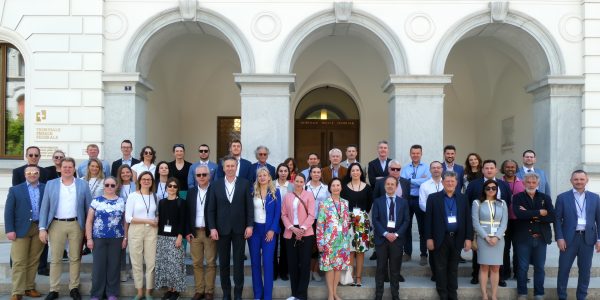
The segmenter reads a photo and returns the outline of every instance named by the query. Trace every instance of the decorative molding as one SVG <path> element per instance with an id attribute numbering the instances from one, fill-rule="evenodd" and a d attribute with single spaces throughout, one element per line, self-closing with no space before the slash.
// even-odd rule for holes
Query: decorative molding
<path id="1" fill-rule="evenodd" d="M 349 22 L 350 18 L 352 15 L 352 11 L 353 3 L 351 2 L 334 2 L 334 11 L 336 23 L 345 23 Z"/>
<path id="2" fill-rule="evenodd" d="M 428 40 L 432 37 L 435 32 L 435 25 L 433 19 L 427 14 L 423 12 L 418 12 L 410 15 L 406 20 L 404 28 L 407 35 L 413 40 L 417 42 L 423 42 Z"/>
<path id="3" fill-rule="evenodd" d="M 282 25 L 280 18 L 276 14 L 272 12 L 265 11 L 259 13 L 253 18 L 251 28 L 252 33 L 254 37 L 262 41 L 269 41 L 275 39 L 280 34 Z"/>
<path id="4" fill-rule="evenodd" d="M 197 13 L 197 0 L 179 0 L 179 8 L 181 16 L 184 21 L 191 21 L 196 19 Z"/>
<path id="5" fill-rule="evenodd" d="M 128 23 L 126 15 L 119 11 L 115 10 L 109 10 L 105 13 L 104 18 L 103 35 L 106 39 L 111 40 L 118 40 L 124 35 L 128 28 Z"/>
<path id="6" fill-rule="evenodd" d="M 249 88 L 253 91 L 253 89 L 249 87 L 259 87 L 259 89 L 265 87 L 272 87 L 283 86 L 287 85 L 287 93 L 294 92 L 295 90 L 295 80 L 296 74 L 256 74 L 234 73 L 234 81 L 243 92 Z"/>
<path id="7" fill-rule="evenodd" d="M 567 14 L 560 19 L 559 26 L 559 31 L 561 35 L 566 41 L 571 42 L 580 42 L 583 38 L 583 21 L 581 17 L 577 15 L 573 14 Z"/>
<path id="8" fill-rule="evenodd" d="M 547 77 L 529 84 L 525 88 L 526 92 L 532 94 L 534 97 L 534 101 L 543 100 L 553 96 L 562 97 L 581 97 L 583 93 L 583 89 L 585 82 L 585 78 L 582 76 L 549 76 Z"/>
<path id="9" fill-rule="evenodd" d="M 490 5 L 490 17 L 491 23 L 501 23 L 505 22 L 507 15 L 508 17 L 509 7 L 509 2 L 507 1 L 491 1 L 489 5 Z"/>

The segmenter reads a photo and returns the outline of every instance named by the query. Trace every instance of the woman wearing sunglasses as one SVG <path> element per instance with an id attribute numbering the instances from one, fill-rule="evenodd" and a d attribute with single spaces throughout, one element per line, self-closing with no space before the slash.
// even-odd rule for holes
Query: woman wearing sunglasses
<path id="1" fill-rule="evenodd" d="M 156 260 L 155 285 L 156 290 L 166 286 L 167 290 L 162 299 L 168 299 L 175 300 L 179 298 L 180 292 L 185 291 L 186 287 L 185 277 L 184 252 L 182 245 L 183 237 L 185 230 L 184 222 L 185 218 L 185 207 L 182 199 L 178 196 L 179 190 L 179 184 L 177 178 L 171 177 L 166 181 L 167 197 L 161 200 L 158 205 L 158 230 Z"/>
<path id="2" fill-rule="evenodd" d="M 137 179 L 142 172 L 147 171 L 153 176 L 154 176 L 156 168 L 154 164 L 156 157 L 156 151 L 150 146 L 146 146 L 141 149 L 140 155 L 140 163 L 136 164 L 131 167 L 134 172 L 134 179 Z"/>
<path id="3" fill-rule="evenodd" d="M 55 150 L 52 156 L 53 165 L 44 168 L 46 173 L 47 179 L 48 180 L 50 180 L 58 178 L 61 176 L 60 170 L 60 166 L 62 159 L 64 159 L 66 155 L 65 154 L 62 150 Z M 76 173 L 74 176 L 77 177 Z"/>
<path id="4" fill-rule="evenodd" d="M 127 239 L 125 233 L 126 224 L 124 216 L 125 208 L 125 203 L 123 199 L 116 194 L 117 182 L 115 178 L 111 176 L 105 179 L 103 185 L 103 195 L 96 197 L 91 203 L 87 216 L 85 229 L 88 239 L 86 243 L 88 248 L 93 250 L 93 261 L 91 297 L 92 300 L 99 300 L 105 293 L 109 300 L 116 300 L 119 295 L 120 287 L 119 282 L 120 260 L 112 258 L 120 256 L 121 250 L 125 248 L 127 244 Z"/>

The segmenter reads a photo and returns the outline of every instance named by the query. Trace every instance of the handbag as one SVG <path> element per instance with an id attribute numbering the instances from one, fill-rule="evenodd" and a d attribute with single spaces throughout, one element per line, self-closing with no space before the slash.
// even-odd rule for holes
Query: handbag
<path id="1" fill-rule="evenodd" d="M 340 284 L 343 285 L 349 285 L 353 283 L 354 283 L 353 277 L 352 276 L 353 270 L 352 266 L 348 266 L 348 268 L 342 271 L 340 278 Z"/>

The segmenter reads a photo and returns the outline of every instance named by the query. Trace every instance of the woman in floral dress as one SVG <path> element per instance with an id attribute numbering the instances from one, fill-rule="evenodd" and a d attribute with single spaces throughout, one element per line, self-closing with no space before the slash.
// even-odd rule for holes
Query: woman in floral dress
<path id="1" fill-rule="evenodd" d="M 342 187 L 342 183 L 340 179 L 334 177 L 329 184 L 328 188 L 331 196 L 324 201 L 320 203 L 317 227 L 317 245 L 321 254 L 320 265 L 320 269 L 326 273 L 326 281 L 328 289 L 328 300 L 337 300 L 341 299 L 337 294 L 337 287 L 340 280 L 341 271 L 347 269 L 350 263 L 350 243 L 351 237 L 349 233 L 350 227 L 350 219 L 349 215 L 348 202 L 340 197 Z"/>
<path id="2" fill-rule="evenodd" d="M 355 280 L 350 286 L 362 286 L 362 273 L 365 253 L 373 246 L 373 238 L 369 216 L 369 214 L 372 204 L 372 189 L 365 181 L 365 177 L 359 162 L 350 164 L 344 180 L 345 183 L 342 190 L 341 197 L 347 200 L 349 205 L 352 233 L 352 245 L 350 257 L 351 260 L 350 265 L 355 267 L 353 276 Z"/>

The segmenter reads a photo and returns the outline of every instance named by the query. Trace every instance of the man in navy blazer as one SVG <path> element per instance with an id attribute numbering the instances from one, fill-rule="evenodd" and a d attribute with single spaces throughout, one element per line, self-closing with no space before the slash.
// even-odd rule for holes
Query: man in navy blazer
<path id="1" fill-rule="evenodd" d="M 241 157 L 242 145 L 240 140 L 235 139 L 230 142 L 229 149 L 229 155 L 233 157 L 238 161 L 237 165 L 236 176 L 243 178 L 251 182 L 252 178 L 252 164 L 247 160 Z M 223 159 L 218 164 L 217 171 L 217 175 L 215 179 L 222 179 L 225 175 L 223 168 Z"/>
<path id="2" fill-rule="evenodd" d="M 560 253 L 559 258 L 559 268 L 557 280 L 557 292 L 559 299 L 567 299 L 567 285 L 571 268 L 576 257 L 579 271 L 576 298 L 582 300 L 586 298 L 589 283 L 593 252 L 595 244 L 596 252 L 600 252 L 600 235 L 598 229 L 600 225 L 600 199 L 598 194 L 586 190 L 588 179 L 587 173 L 582 170 L 575 170 L 571 176 L 571 183 L 574 188 L 558 195 L 555 205 L 555 236 Z"/>
<path id="3" fill-rule="evenodd" d="M 119 177 L 117 173 L 118 169 L 121 165 L 126 164 L 130 166 L 130 167 L 140 162 L 140 161 L 131 155 L 133 149 L 132 142 L 126 139 L 122 141 L 120 147 L 122 154 L 122 158 L 119 159 L 113 162 L 111 168 L 111 175 L 116 178 Z"/>
<path id="4" fill-rule="evenodd" d="M 75 159 L 67 157 L 60 162 L 61 177 L 49 181 L 46 185 L 40 210 L 39 237 L 43 243 L 48 243 L 48 238 L 52 241 L 50 248 L 52 254 L 50 272 L 50 291 L 45 300 L 51 300 L 59 298 L 60 280 L 62 269 L 62 255 L 67 239 L 69 244 L 70 278 L 69 284 L 70 296 L 75 300 L 80 300 L 81 296 L 78 289 L 80 281 L 80 255 L 86 217 L 92 198 L 89 187 L 86 181 L 74 177 L 75 167 Z"/>
<path id="5" fill-rule="evenodd" d="M 534 172 L 539 175 L 539 185 L 538 190 L 546 195 L 551 196 L 551 191 L 549 183 L 545 173 L 542 169 L 534 168 L 534 164 L 536 163 L 536 153 L 532 150 L 528 149 L 523 152 L 523 164 L 522 168 L 519 168 L 516 175 L 519 179 L 523 180 L 526 173 L 530 172 Z"/>
<path id="6" fill-rule="evenodd" d="M 407 201 L 406 196 L 410 195 L 410 180 L 400 177 L 401 163 L 396 160 L 390 160 L 388 163 L 388 176 L 394 177 L 398 180 L 399 184 L 397 188 L 396 194 Z M 373 188 L 373 199 L 376 199 L 386 194 L 384 185 L 385 177 L 376 181 Z"/>
<path id="7" fill-rule="evenodd" d="M 374 201 L 372 209 L 372 222 L 375 233 L 375 243 L 377 254 L 376 289 L 376 300 L 382 299 L 384 290 L 384 283 L 389 263 L 391 293 L 394 300 L 400 299 L 399 294 L 400 269 L 402 263 L 403 243 L 412 241 L 406 241 L 406 235 L 408 228 L 409 213 L 408 202 L 396 195 L 398 179 L 388 175 L 384 180 L 385 189 L 386 193 Z"/>
<path id="8" fill-rule="evenodd" d="M 368 169 L 367 173 L 369 182 L 370 185 L 374 185 L 377 179 L 382 179 L 389 175 L 387 171 L 388 171 L 388 163 L 392 160 L 388 156 L 388 152 L 389 150 L 387 141 L 384 140 L 379 142 L 377 150 L 378 154 L 378 157 L 368 163 Z"/>
<path id="9" fill-rule="evenodd" d="M 426 207 L 424 233 L 428 250 L 433 254 L 435 264 L 436 288 L 440 299 L 458 299 L 457 293 L 458 285 L 458 266 L 461 250 L 470 251 L 473 232 L 470 205 L 462 194 L 456 190 L 457 182 L 457 173 L 450 171 L 445 171 L 442 182 L 445 190 L 428 195 Z"/>
<path id="10" fill-rule="evenodd" d="M 25 157 L 27 162 L 28 163 L 24 165 L 17 168 L 13 169 L 12 176 L 12 187 L 22 183 L 26 181 L 25 168 L 30 165 L 38 165 L 41 157 L 39 147 L 35 146 L 29 146 L 26 150 Z M 46 169 L 40 167 L 40 174 L 39 181 L 42 183 L 46 183 L 47 179 Z"/>
<path id="11" fill-rule="evenodd" d="M 187 180 L 188 189 L 192 189 L 193 187 L 197 185 L 195 173 L 197 167 L 201 165 L 205 166 L 209 169 L 210 173 L 210 178 L 211 182 L 214 181 L 217 175 L 217 171 L 218 165 L 214 162 L 209 160 L 210 152 L 210 147 L 206 144 L 201 144 L 198 148 L 199 156 L 199 160 L 191 165 Z"/>
<path id="12" fill-rule="evenodd" d="M 261 145 L 255 149 L 255 155 L 257 162 L 251 165 L 250 172 L 251 177 L 249 181 L 253 186 L 256 179 L 256 173 L 258 169 L 265 166 L 268 170 L 272 180 L 276 180 L 276 174 L 275 167 L 268 163 L 267 162 L 268 156 L 269 158 L 270 151 L 267 146 Z"/>
<path id="13" fill-rule="evenodd" d="M 464 167 L 460 165 L 455 163 L 456 151 L 456 147 L 453 145 L 447 145 L 444 148 L 443 156 L 444 154 L 444 161 L 442 164 L 443 172 L 448 170 L 453 171 L 457 173 L 457 177 L 458 183 L 456 188 L 460 190 L 463 186 L 464 182 Z"/>
<path id="14" fill-rule="evenodd" d="M 40 169 L 37 165 L 28 165 L 24 170 L 24 174 L 26 182 L 19 184 L 9 189 L 4 212 L 5 228 L 7 239 L 13 241 L 10 254 L 13 262 L 12 267 L 12 295 L 11 300 L 21 300 L 24 295 L 30 297 L 39 297 L 42 295 L 35 290 L 35 278 L 41 253 L 44 248 L 44 244 L 40 241 L 38 228 L 41 199 L 44 192 L 44 183 L 39 183 Z"/>

